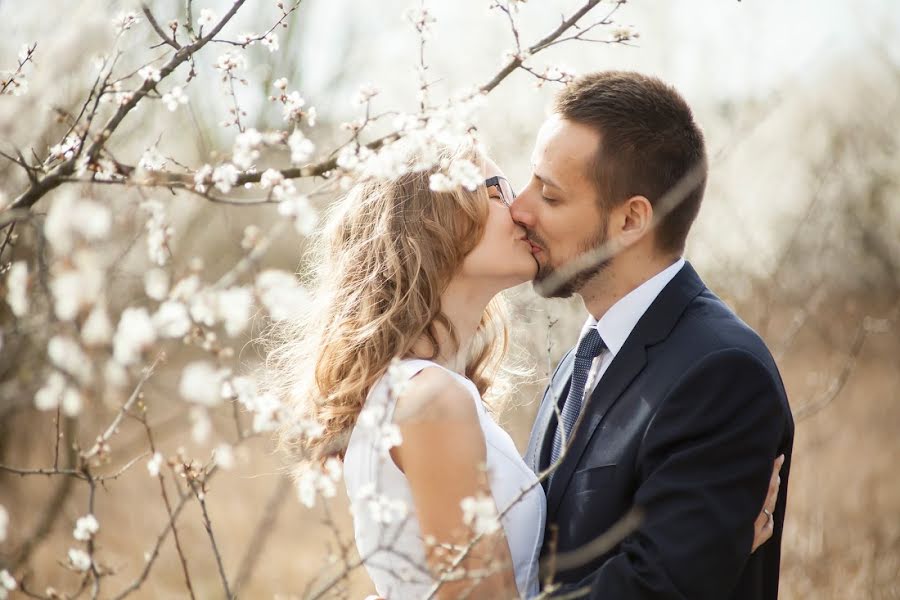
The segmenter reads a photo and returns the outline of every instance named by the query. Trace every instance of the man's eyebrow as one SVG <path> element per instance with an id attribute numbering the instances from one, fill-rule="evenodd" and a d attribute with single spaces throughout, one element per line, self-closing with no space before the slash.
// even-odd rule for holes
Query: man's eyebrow
<path id="1" fill-rule="evenodd" d="M 562 190 L 563 188 L 558 184 L 554 181 L 545 175 L 540 175 L 534 171 L 534 177 L 538 179 L 542 184 L 546 185 Z"/>

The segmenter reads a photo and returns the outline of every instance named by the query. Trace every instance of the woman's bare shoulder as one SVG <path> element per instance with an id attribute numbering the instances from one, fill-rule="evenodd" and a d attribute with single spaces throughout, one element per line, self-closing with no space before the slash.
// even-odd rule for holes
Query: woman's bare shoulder
<path id="1" fill-rule="evenodd" d="M 477 424 L 478 414 L 470 391 L 452 373 L 438 366 L 424 368 L 404 384 L 398 396 L 393 420 L 398 423 L 420 421 L 459 421 Z"/>

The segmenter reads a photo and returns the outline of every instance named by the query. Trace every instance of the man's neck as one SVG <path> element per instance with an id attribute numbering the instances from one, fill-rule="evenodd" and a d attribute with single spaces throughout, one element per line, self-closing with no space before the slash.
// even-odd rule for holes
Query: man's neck
<path id="1" fill-rule="evenodd" d="M 611 307 L 624 297 L 661 272 L 679 260 L 679 256 L 665 256 L 647 257 L 642 260 L 628 260 L 616 261 L 590 281 L 585 284 L 579 292 L 587 311 L 597 320 L 601 319 Z M 623 254 L 619 258 L 626 258 Z"/>

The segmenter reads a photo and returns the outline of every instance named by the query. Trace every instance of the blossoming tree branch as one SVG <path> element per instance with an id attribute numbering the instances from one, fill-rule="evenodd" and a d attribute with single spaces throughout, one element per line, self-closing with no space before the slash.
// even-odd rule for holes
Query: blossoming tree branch
<path id="1" fill-rule="evenodd" d="M 275 73 L 267 101 L 280 107 L 283 127 L 261 131 L 252 128 L 238 90 L 248 84 L 253 46 L 273 57 L 293 20 L 305 18 L 301 3 L 236 0 L 220 13 L 186 0 L 177 17 L 164 22 L 147 3 L 137 12 L 124 12 L 105 24 L 106 51 L 94 58 L 84 93 L 69 104 L 46 106 L 53 121 L 33 128 L 41 134 L 28 143 L 0 139 L 0 157 L 9 176 L 0 195 L 0 264 L 5 302 L 1 347 L 20 356 L 0 385 L 0 424 L 17 411 L 36 410 L 52 419 L 55 434 L 42 442 L 52 449 L 53 463 L 38 468 L 1 464 L 0 476 L 50 478 L 58 482 L 44 506 L 0 508 L 0 599 L 16 588 L 34 598 L 127 597 L 149 581 L 164 543 L 173 537 L 187 594 L 197 598 L 189 554 L 179 532 L 179 519 L 188 503 L 196 501 L 225 596 L 235 598 L 252 573 L 256 551 L 271 531 L 264 511 L 236 573 L 227 572 L 206 503 L 211 479 L 234 464 L 237 447 L 290 421 L 299 435 L 316 435 L 317 425 L 288 414 L 251 374 L 241 370 L 231 343 L 247 333 L 258 311 L 271 323 L 289 319 L 311 300 L 295 273 L 258 267 L 275 239 L 289 230 L 306 237 L 317 225 L 316 209 L 361 179 L 396 177 L 411 168 L 437 165 L 440 146 L 479 142 L 474 120 L 485 97 L 519 69 L 540 83 L 567 83 L 572 74 L 541 62 L 540 53 L 561 43 L 627 43 L 636 35 L 613 18 L 623 1 L 588 0 L 534 40 L 525 40 L 516 24 L 525 0 L 495 0 L 490 8 L 508 25 L 512 46 L 494 75 L 440 99 L 433 89 L 440 77 L 427 64 L 427 42 L 437 23 L 423 1 L 405 13 L 416 39 L 418 111 L 404 112 L 378 106 L 378 89 L 368 84 L 359 88 L 359 118 L 339 125 L 319 122 L 314 100 L 291 86 L 291 73 Z M 268 230 L 249 222 L 243 229 L 241 258 L 214 280 L 205 280 L 203 260 L 179 254 L 178 247 L 190 247 L 172 220 L 173 207 L 187 195 L 232 206 L 273 204 L 279 217 Z M 148 549 L 130 581 L 117 577 L 119 561 L 103 554 L 104 519 L 97 500 L 116 479 L 150 475 L 156 482 L 167 517 L 153 539 L 140 541 Z M 146 396 L 144 386 L 178 355 L 191 355 L 176 375 L 178 393 L 186 403 L 186 428 L 195 442 L 209 442 L 215 413 L 235 421 L 235 435 L 217 442 L 210 457 L 191 457 L 183 450 L 168 456 L 161 452 L 153 398 Z M 158 148 L 162 132 L 174 126 L 167 120 L 191 109 L 192 96 L 218 93 L 227 107 L 219 122 L 234 140 L 229 148 L 209 150 L 205 161 L 190 165 Z M 61 565 L 78 575 L 79 585 L 66 591 L 29 578 L 30 565 L 77 485 L 89 491 Z M 0 72 L 0 101 L 42 102 L 43 70 L 53 66 L 41 58 L 46 39 L 25 43 L 15 61 Z M 341 464 L 334 458 L 322 464 L 306 461 L 292 466 L 298 497 L 306 507 L 335 496 Z M 339 567 L 306 587 L 307 598 L 331 594 L 366 558 L 353 556 L 329 515 L 340 548 Z M 473 163 L 457 162 L 443 167 L 431 180 L 433 190 L 478 185 L 479 172 Z M 136 242 L 145 254 L 139 292 L 123 303 L 117 290 L 128 288 L 118 264 Z M 236 33 L 233 24 L 240 11 L 275 10 L 271 25 L 257 33 Z M 476 497 L 462 507 L 476 536 L 492 531 L 497 520 Z M 401 440 L 378 411 L 360 414 L 360 420 L 382 431 L 385 453 Z M 381 521 L 402 519 L 408 508 L 390 504 L 373 489 L 369 504 Z M 110 199 L 113 195 L 137 208 L 138 220 L 122 218 Z M 140 440 L 116 441 L 126 423 L 139 425 Z M 216 73 L 219 89 L 198 88 L 204 69 Z M 25 510 L 38 516 L 29 531 L 17 531 Z M 457 577 L 452 568 L 462 555 L 448 555 L 447 580 Z M 18 115 L 6 109 L 0 119 L 12 123 Z M 328 147 L 314 140 L 341 139 Z M 155 120 L 149 126 L 143 121 L 152 109 Z M 3 546 L 7 538 L 19 540 L 15 547 Z"/>

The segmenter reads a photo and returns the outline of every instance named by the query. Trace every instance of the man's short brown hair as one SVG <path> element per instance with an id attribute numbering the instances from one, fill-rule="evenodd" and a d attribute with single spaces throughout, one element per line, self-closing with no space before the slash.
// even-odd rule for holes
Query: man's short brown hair
<path id="1" fill-rule="evenodd" d="M 600 143 L 596 152 L 591 174 L 597 187 L 602 206 L 609 209 L 636 195 L 644 196 L 652 203 L 657 220 L 656 238 L 658 247 L 662 252 L 682 253 L 689 230 L 699 211 L 707 176 L 707 161 L 703 134 L 693 118 L 691 109 L 675 89 L 656 78 L 633 72 L 603 71 L 579 77 L 557 96 L 555 111 L 565 119 L 595 128 L 600 135 Z M 659 204 L 670 191 L 665 207 Z"/>

